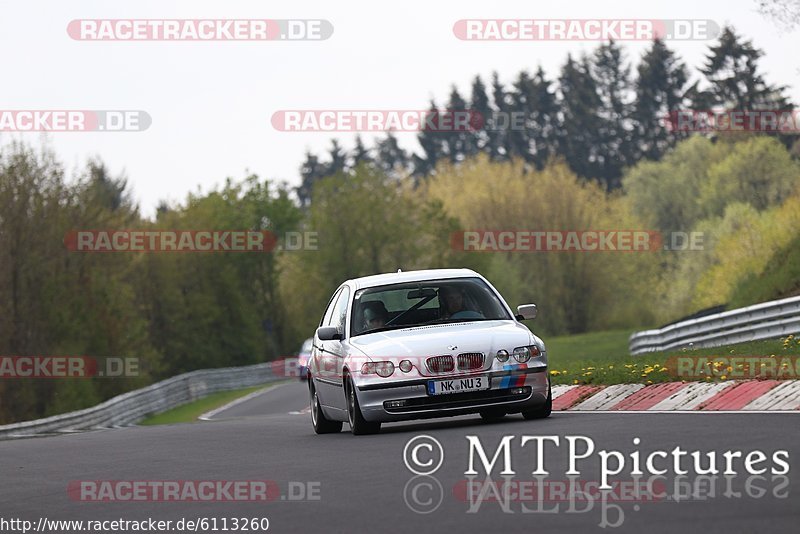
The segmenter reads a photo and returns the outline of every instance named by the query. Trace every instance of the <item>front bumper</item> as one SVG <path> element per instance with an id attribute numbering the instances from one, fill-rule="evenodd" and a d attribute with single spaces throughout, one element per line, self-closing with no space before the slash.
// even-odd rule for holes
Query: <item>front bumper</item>
<path id="1" fill-rule="evenodd" d="M 513 413 L 541 406 L 546 402 L 549 390 L 547 367 L 542 366 L 508 371 L 489 371 L 469 376 L 483 376 L 490 380 L 490 386 L 488 390 L 440 395 L 427 395 L 427 384 L 429 380 L 441 380 L 449 377 L 427 378 L 402 382 L 375 383 L 357 386 L 359 402 L 364 419 L 371 422 L 390 422 L 424 418 L 452 416 L 478 412 L 487 409 L 495 409 Z M 388 406 L 389 401 L 405 400 L 404 406 Z"/>

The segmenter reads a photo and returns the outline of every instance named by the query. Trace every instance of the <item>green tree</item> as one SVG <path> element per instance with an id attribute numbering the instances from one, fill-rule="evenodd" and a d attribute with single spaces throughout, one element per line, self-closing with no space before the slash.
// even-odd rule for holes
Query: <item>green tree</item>
<path id="1" fill-rule="evenodd" d="M 726 109 L 745 110 L 759 110 L 788 109 L 789 103 L 784 94 L 786 87 L 767 84 L 759 67 L 759 61 L 764 53 L 753 46 L 752 41 L 742 39 L 731 27 L 725 27 L 716 45 L 711 46 L 704 65 L 700 70 L 707 83 L 707 88 L 701 88 L 697 82 L 691 89 L 693 104 L 696 109 L 710 109 L 716 106 L 720 106 Z"/>
<path id="2" fill-rule="evenodd" d="M 604 173 L 604 163 L 599 135 L 603 122 L 600 116 L 602 102 L 598 93 L 597 84 L 591 73 L 591 64 L 586 56 L 577 62 L 569 55 L 562 69 L 559 81 L 561 111 L 563 118 L 563 140 L 561 152 L 572 170 L 577 174 L 585 178 L 594 179 L 608 187 L 608 183 L 603 183 Z"/>
<path id="3" fill-rule="evenodd" d="M 601 170 L 600 178 L 608 190 L 619 189 L 623 168 L 633 163 L 634 155 L 634 145 L 632 137 L 632 84 L 630 78 L 630 67 L 625 61 L 621 47 L 611 40 L 609 43 L 600 45 L 594 53 L 591 64 L 591 76 L 596 82 L 599 99 L 598 115 L 600 128 L 597 134 L 599 145 L 599 158 Z"/>
<path id="4" fill-rule="evenodd" d="M 472 133 L 472 141 L 468 146 L 467 157 L 475 157 L 478 153 L 489 150 L 490 141 L 489 122 L 493 114 L 486 86 L 480 76 L 475 76 L 471 87 L 470 106 L 470 110 L 474 113 L 478 126 Z"/>
<path id="5" fill-rule="evenodd" d="M 665 232 L 690 230 L 697 221 L 709 217 L 712 213 L 702 201 L 701 196 L 709 179 L 709 170 L 714 163 L 723 160 L 730 150 L 730 145 L 723 143 L 713 143 L 702 136 L 695 136 L 678 144 L 673 151 L 668 153 L 659 161 L 642 161 L 628 171 L 623 179 L 623 188 L 631 203 L 633 211 L 647 224 Z"/>
<path id="6" fill-rule="evenodd" d="M 735 149 L 723 160 L 713 165 L 708 172 L 708 179 L 703 188 L 701 201 L 713 215 L 721 215 L 728 204 L 734 202 L 748 203 L 757 210 L 762 211 L 772 206 L 783 203 L 800 184 L 800 165 L 793 160 L 782 144 L 772 137 L 758 136 L 736 144 Z"/>
<path id="7" fill-rule="evenodd" d="M 686 136 L 685 132 L 669 129 L 665 122 L 669 120 L 670 114 L 682 110 L 684 106 L 688 72 L 684 63 L 660 39 L 656 39 L 643 56 L 637 68 L 637 76 L 635 84 L 636 100 L 633 113 L 635 154 L 637 160 L 643 158 L 657 161 L 678 140 Z"/>
<path id="8" fill-rule="evenodd" d="M 396 136 L 391 132 L 387 132 L 386 137 L 376 140 L 375 157 L 375 165 L 384 173 L 388 176 L 397 179 L 407 176 L 411 159 L 407 152 L 400 146 Z"/>
<path id="9" fill-rule="evenodd" d="M 422 157 L 417 155 L 412 156 L 414 164 L 414 173 L 416 177 L 426 176 L 434 171 L 439 161 L 445 156 L 446 152 L 445 141 L 442 133 L 428 128 L 427 124 L 429 119 L 434 120 L 440 116 L 440 112 L 437 107 L 435 102 L 431 101 L 429 109 L 426 115 L 426 124 L 417 135 L 418 142 L 423 151 Z"/>
<path id="10" fill-rule="evenodd" d="M 506 128 L 502 128 L 496 125 L 491 125 L 488 134 L 489 139 L 488 152 L 491 160 L 503 160 L 510 158 L 510 151 L 508 141 L 508 132 Z M 499 75 L 496 71 L 492 73 L 492 98 L 495 109 L 500 117 L 509 115 L 513 109 L 511 105 L 508 93 L 499 79 Z"/>
<path id="11" fill-rule="evenodd" d="M 407 184 L 390 178 L 375 166 L 360 165 L 351 175 L 339 174 L 318 183 L 313 192 L 313 200 L 305 223 L 307 228 L 318 233 L 319 248 L 285 255 L 280 260 L 285 273 L 281 283 L 281 295 L 287 307 L 288 323 L 297 343 L 312 335 L 326 302 L 335 288 L 346 279 L 378 273 L 446 266 L 452 253 L 449 246 L 450 233 L 456 229 L 454 222 L 443 214 L 440 204 L 416 194 Z"/>

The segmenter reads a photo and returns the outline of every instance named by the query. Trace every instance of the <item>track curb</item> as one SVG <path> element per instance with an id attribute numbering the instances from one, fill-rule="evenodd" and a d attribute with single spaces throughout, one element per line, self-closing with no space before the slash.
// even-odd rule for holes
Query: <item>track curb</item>
<path id="1" fill-rule="evenodd" d="M 783 411 L 800 412 L 800 380 L 732 380 L 724 382 L 670 382 L 647 385 L 641 384 L 593 385 L 556 385 L 552 387 L 553 409 L 557 411 L 627 411 L 680 412 Z"/>

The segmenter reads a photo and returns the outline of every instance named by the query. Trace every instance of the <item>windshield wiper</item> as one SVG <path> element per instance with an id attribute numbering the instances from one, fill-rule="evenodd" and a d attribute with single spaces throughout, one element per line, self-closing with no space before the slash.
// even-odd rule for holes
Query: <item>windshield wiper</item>
<path id="1" fill-rule="evenodd" d="M 483 318 L 451 318 L 447 319 L 442 319 L 428 322 L 422 324 L 431 325 L 440 324 L 470 322 L 494 320 L 497 319 Z"/>
<path id="2" fill-rule="evenodd" d="M 363 335 L 375 333 L 392 330 L 398 329 L 407 327 L 404 325 L 388 325 L 380 327 L 375 328 L 362 331 L 355 335 Z"/>
<path id="3" fill-rule="evenodd" d="M 354 335 L 364 335 L 393 330 L 419 327 L 442 324 L 455 324 L 468 322 L 489 321 L 502 320 L 504 319 L 490 318 L 458 318 L 454 319 L 450 318 L 418 323 L 385 325 L 385 326 L 363 331 Z"/>
<path id="4" fill-rule="evenodd" d="M 447 319 L 442 319 L 407 325 L 404 326 L 409 327 L 413 327 L 433 325 L 446 324 L 454 324 L 468 322 L 487 321 L 496 320 L 498 319 L 486 318 L 451 318 Z"/>

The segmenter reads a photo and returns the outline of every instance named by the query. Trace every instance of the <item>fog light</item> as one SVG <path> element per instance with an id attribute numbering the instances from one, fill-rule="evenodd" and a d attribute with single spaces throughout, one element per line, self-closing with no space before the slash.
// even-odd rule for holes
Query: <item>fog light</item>
<path id="1" fill-rule="evenodd" d="M 387 401 L 386 404 L 388 408 L 399 408 L 405 406 L 407 401 L 405 400 L 395 400 L 391 401 Z"/>
<path id="2" fill-rule="evenodd" d="M 501 362 L 505 362 L 508 361 L 509 357 L 509 353 L 505 350 L 500 350 L 499 349 L 496 355 L 496 359 Z"/>
<path id="3" fill-rule="evenodd" d="M 518 388 L 513 388 L 511 391 L 512 394 L 521 394 L 525 393 L 525 388 L 520 387 Z"/>
<path id="4" fill-rule="evenodd" d="M 400 370 L 406 373 L 410 372 L 412 370 L 413 366 L 410 360 L 402 360 L 399 364 L 399 366 Z"/>

